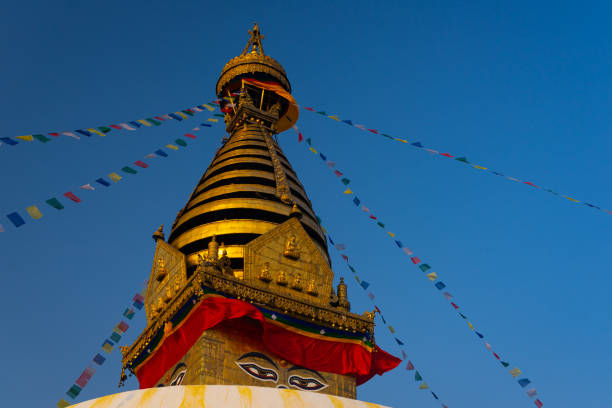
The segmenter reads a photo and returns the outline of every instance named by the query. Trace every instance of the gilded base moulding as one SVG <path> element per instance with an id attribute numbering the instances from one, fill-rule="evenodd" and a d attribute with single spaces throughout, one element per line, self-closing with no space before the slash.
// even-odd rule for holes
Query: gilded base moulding
<path id="1" fill-rule="evenodd" d="M 153 388 L 118 393 L 79 403 L 70 407 L 75 408 L 236 408 L 371 408 L 389 408 L 382 405 L 323 394 L 287 389 L 280 389 L 250 386 L 218 385 L 199 385 L 195 386 L 176 386 Z"/>

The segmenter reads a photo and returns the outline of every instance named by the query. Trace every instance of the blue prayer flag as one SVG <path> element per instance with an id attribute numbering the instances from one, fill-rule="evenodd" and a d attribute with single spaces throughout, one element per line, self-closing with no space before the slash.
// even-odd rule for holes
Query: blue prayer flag
<path id="1" fill-rule="evenodd" d="M 167 115 L 171 117 L 174 119 L 179 120 L 177 121 L 181 121 L 184 119 L 178 115 L 174 114 L 175 113 L 171 113 Z"/>
<path id="2" fill-rule="evenodd" d="M 343 120 L 343 122 L 349 125 L 353 126 L 353 124 L 351 120 Z"/>
<path id="3" fill-rule="evenodd" d="M 144 304 L 142 302 L 136 301 L 133 304 L 137 309 L 141 310 Z"/>
<path id="4" fill-rule="evenodd" d="M 97 178 L 99 179 L 94 180 L 98 183 L 104 186 L 109 187 L 111 184 L 109 182 L 102 178 Z"/>
<path id="5" fill-rule="evenodd" d="M 402 248 L 403 246 L 401 242 L 397 240 L 395 240 L 395 242 L 399 248 Z"/>
<path id="6" fill-rule="evenodd" d="M 482 339 L 483 338 L 485 337 L 480 333 L 476 331 L 475 333 L 478 337 Z"/>
<path id="7" fill-rule="evenodd" d="M 7 137 L 0 137 L 0 140 L 8 145 L 14 145 L 18 144 L 18 142 L 11 139 Z"/>
<path id="8" fill-rule="evenodd" d="M 362 280 L 360 283 L 360 284 L 363 288 L 365 290 L 371 285 L 367 282 Z"/>
<path id="9" fill-rule="evenodd" d="M 431 393 L 436 400 L 439 400 L 438 396 L 432 391 L 431 392 Z"/>
<path id="10" fill-rule="evenodd" d="M 531 383 L 531 381 L 529 379 L 525 378 L 517 380 L 520 386 L 521 384 L 521 387 L 524 387 Z"/>
<path id="11" fill-rule="evenodd" d="M 495 171 L 492 171 L 493 174 L 500 176 L 504 176 L 504 175 Z"/>
<path id="12" fill-rule="evenodd" d="M 201 123 L 200 126 L 211 127 L 212 127 L 212 125 L 207 123 Z"/>
<path id="13" fill-rule="evenodd" d="M 419 148 L 423 148 L 424 146 L 419 142 L 415 142 L 410 144 L 412 145 Z"/>
<path id="14" fill-rule="evenodd" d="M 139 123 L 134 121 L 132 121 L 128 123 L 138 128 L 142 127 L 143 126 Z"/>
<path id="15" fill-rule="evenodd" d="M 359 206 L 360 204 L 360 200 L 356 197 L 354 197 L 353 201 L 356 206 Z"/>
<path id="16" fill-rule="evenodd" d="M 440 281 L 435 283 L 436 288 L 440 290 L 444 289 L 447 286 L 442 282 Z"/>
<path id="17" fill-rule="evenodd" d="M 320 156 L 323 161 L 324 161 L 328 160 L 326 158 L 326 156 L 325 156 L 321 153 L 319 153 Z"/>
<path id="18" fill-rule="evenodd" d="M 156 150 L 154 153 L 162 157 L 168 157 L 168 154 L 166 153 L 162 150 Z"/>
<path id="19" fill-rule="evenodd" d="M 98 353 L 93 359 L 92 361 L 98 365 L 102 365 L 106 359 L 106 358 L 102 356 L 102 355 Z"/>
<path id="20" fill-rule="evenodd" d="M 335 245 L 331 237 L 331 236 L 328 235 L 328 238 L 331 244 L 334 245 Z"/>
<path id="21" fill-rule="evenodd" d="M 19 227 L 25 224 L 25 222 L 23 218 L 16 212 L 12 212 L 14 213 L 7 214 L 6 217 L 16 226 L 14 227 Z"/>
<path id="22" fill-rule="evenodd" d="M 85 136 L 90 137 L 92 136 L 90 132 L 86 130 L 78 129 L 79 130 L 75 130 L 75 132 L 79 133 Z"/>
<path id="23" fill-rule="evenodd" d="M 395 338 L 396 341 L 398 345 L 404 345 L 404 343 L 400 340 L 397 338 Z"/>

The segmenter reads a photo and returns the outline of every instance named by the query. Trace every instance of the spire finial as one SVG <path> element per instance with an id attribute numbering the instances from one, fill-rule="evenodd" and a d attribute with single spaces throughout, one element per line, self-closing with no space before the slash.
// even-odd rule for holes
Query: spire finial
<path id="1" fill-rule="evenodd" d="M 152 237 L 156 242 L 159 238 L 160 239 L 163 241 L 165 239 L 163 229 L 163 223 L 155 232 Z"/>
<path id="2" fill-rule="evenodd" d="M 246 55 L 248 51 L 250 46 L 252 45 L 251 53 L 256 53 L 260 55 L 264 55 L 263 47 L 261 41 L 265 37 L 260 33 L 259 28 L 256 21 L 252 30 L 248 30 L 248 32 L 251 36 L 246 46 L 241 55 Z"/>

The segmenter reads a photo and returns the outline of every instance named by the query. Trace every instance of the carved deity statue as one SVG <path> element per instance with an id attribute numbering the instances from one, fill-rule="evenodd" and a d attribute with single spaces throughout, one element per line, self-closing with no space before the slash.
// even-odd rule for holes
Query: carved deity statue
<path id="1" fill-rule="evenodd" d="M 272 279 L 271 273 L 269 269 L 270 269 L 270 264 L 269 262 L 265 262 L 261 270 L 260 274 L 258 278 L 263 281 L 266 282 L 270 282 Z"/>
<path id="2" fill-rule="evenodd" d="M 164 259 L 163 258 L 159 258 L 157 262 L 158 263 L 157 270 L 156 280 L 160 282 L 167 276 L 167 271 L 165 265 Z"/>
<path id="3" fill-rule="evenodd" d="M 291 288 L 295 290 L 301 291 L 303 289 L 301 275 L 299 272 L 297 272 L 292 283 Z"/>
<path id="4" fill-rule="evenodd" d="M 220 259 L 219 257 L 218 264 L 224 274 L 234 275 L 233 274 L 233 270 L 230 265 L 231 265 L 231 261 L 229 257 L 227 255 L 227 250 L 224 249 L 221 257 Z"/>
<path id="5" fill-rule="evenodd" d="M 285 245 L 285 250 L 282 252 L 285 257 L 297 260 L 300 256 L 300 252 L 298 248 L 295 235 L 291 235 L 289 239 L 287 241 Z"/>

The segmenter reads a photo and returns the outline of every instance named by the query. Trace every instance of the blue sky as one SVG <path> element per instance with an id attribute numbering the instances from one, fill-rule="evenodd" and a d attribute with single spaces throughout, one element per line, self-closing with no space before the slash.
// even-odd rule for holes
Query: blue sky
<path id="1" fill-rule="evenodd" d="M 265 37 L 263 49 L 286 67 L 297 102 L 456 155 L 501 172 L 610 209 L 612 200 L 607 178 L 612 168 L 609 158 L 611 64 L 609 6 L 606 2 L 453 2 L 447 1 L 376 3 L 368 2 L 117 2 L 37 1 L 6 4 L 0 17 L 0 74 L 2 137 L 111 124 L 186 108 L 212 99 L 219 72 L 227 60 L 241 52 L 253 22 L 258 21 Z M 352 181 L 351 186 L 365 205 L 437 272 L 468 317 L 502 357 L 520 368 L 536 387 L 546 407 L 602 407 L 612 405 L 609 368 L 612 364 L 608 258 L 611 216 L 552 195 L 303 111 L 298 126 Z M 6 404 L 33 407 L 53 406 L 84 369 L 149 273 L 154 249 L 151 233 L 162 223 L 170 225 L 212 157 L 223 135 L 221 128 L 204 131 L 187 148 L 151 163 L 151 167 L 104 190 L 79 192 L 83 202 L 57 212 L 43 202 L 117 170 L 175 139 L 197 124 L 192 120 L 134 132 L 112 132 L 108 137 L 0 146 L 1 187 L 0 222 L 7 230 L 0 234 L 3 288 L 0 304 L 4 334 L 0 338 L 4 379 L 0 387 Z M 347 245 L 347 253 L 359 276 L 369 282 L 379 304 L 423 377 L 449 407 L 531 407 L 533 402 L 477 339 L 428 280 L 372 221 L 353 206 L 340 184 L 321 161 L 297 143 L 294 132 L 278 137 L 332 238 Z M 435 400 L 416 386 L 411 373 L 400 368 L 357 389 L 359 398 L 397 407 L 437 407 Z M 80 395 L 78 401 L 117 392 L 121 357 L 116 350 Z M 332 250 L 335 275 L 348 277 L 349 297 L 356 313 L 373 307 L 340 258 Z M 15 230 L 4 215 L 34 204 L 44 212 L 44 217 Z M 376 339 L 382 347 L 396 355 L 400 353 L 388 331 L 379 323 Z M 130 344 L 146 323 L 139 313 L 125 337 Z M 124 390 L 138 387 L 133 377 Z"/>

